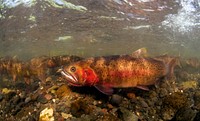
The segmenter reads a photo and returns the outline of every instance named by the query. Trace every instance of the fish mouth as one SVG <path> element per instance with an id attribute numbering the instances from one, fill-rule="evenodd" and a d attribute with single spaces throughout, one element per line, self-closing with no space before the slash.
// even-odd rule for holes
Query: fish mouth
<path id="1" fill-rule="evenodd" d="M 74 86 L 82 86 L 78 81 L 78 79 L 74 76 L 68 72 L 67 72 L 62 69 L 60 69 L 56 72 L 59 72 L 64 76 L 68 83 Z"/>

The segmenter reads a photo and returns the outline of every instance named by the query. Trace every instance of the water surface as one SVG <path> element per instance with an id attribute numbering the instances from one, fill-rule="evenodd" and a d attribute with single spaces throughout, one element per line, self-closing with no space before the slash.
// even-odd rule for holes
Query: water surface
<path id="1" fill-rule="evenodd" d="M 36 0 L 16 0 L 12 1 L 8 0 L 3 0 L 0 6 L 1 10 L 0 15 L 0 56 L 16 56 L 23 59 L 28 59 L 37 56 L 45 55 L 50 56 L 71 54 L 85 57 L 118 54 L 127 54 L 142 47 L 146 47 L 151 55 L 170 54 L 170 55 L 186 57 L 200 57 L 200 40 L 199 42 L 200 34 L 200 0 L 176 0 L 178 1 L 171 0 L 167 1 L 159 0 L 104 0 L 100 1 L 96 0 L 83 1 L 79 0 L 46 0 L 42 1 Z"/>

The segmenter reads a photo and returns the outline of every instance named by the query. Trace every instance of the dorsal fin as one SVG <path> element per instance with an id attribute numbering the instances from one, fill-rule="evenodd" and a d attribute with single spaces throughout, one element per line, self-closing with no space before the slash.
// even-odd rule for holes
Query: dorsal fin
<path id="1" fill-rule="evenodd" d="M 142 58 L 147 57 L 147 49 L 143 47 L 144 48 L 141 48 L 135 51 L 130 55 L 133 57 L 138 58 Z"/>

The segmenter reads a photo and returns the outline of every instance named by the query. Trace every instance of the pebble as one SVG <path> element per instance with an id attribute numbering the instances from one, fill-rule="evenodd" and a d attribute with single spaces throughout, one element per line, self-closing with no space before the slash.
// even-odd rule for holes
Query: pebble
<path id="1" fill-rule="evenodd" d="M 12 92 L 10 92 L 5 95 L 5 99 L 8 101 L 16 95 L 16 93 L 11 91 Z"/>
<path id="2" fill-rule="evenodd" d="M 168 95 L 168 91 L 164 88 L 161 88 L 160 91 L 159 95 L 161 98 L 167 96 Z"/>
<path id="3" fill-rule="evenodd" d="M 184 107 L 184 108 L 179 109 L 175 115 L 174 120 L 177 121 L 193 121 L 195 117 L 197 112 L 196 111 L 191 109 L 191 108 Z"/>
<path id="4" fill-rule="evenodd" d="M 69 87 L 65 85 L 62 85 L 61 88 L 60 86 L 56 92 L 57 97 L 59 98 L 63 98 L 65 96 L 71 96 L 72 93 Z"/>
<path id="5" fill-rule="evenodd" d="M 40 112 L 39 121 L 54 121 L 53 110 L 52 108 L 46 108 Z"/>
<path id="6" fill-rule="evenodd" d="M 20 98 L 25 98 L 26 97 L 26 93 L 23 91 L 20 93 L 19 94 Z"/>
<path id="7" fill-rule="evenodd" d="M 113 109 L 113 106 L 111 104 L 107 104 L 107 106 L 109 109 Z"/>
<path id="8" fill-rule="evenodd" d="M 0 94 L 0 101 L 2 101 L 4 97 L 2 96 L 4 95 Z"/>
<path id="9" fill-rule="evenodd" d="M 136 95 L 133 93 L 129 93 L 128 92 L 127 97 L 133 100 L 137 99 L 136 98 Z"/>
<path id="10" fill-rule="evenodd" d="M 37 99 L 37 101 L 41 103 L 45 104 L 49 101 L 42 95 L 39 95 Z"/>
<path id="11" fill-rule="evenodd" d="M 126 109 L 126 108 L 121 107 L 119 108 L 121 113 L 122 113 L 122 117 L 124 121 L 138 121 L 138 116 L 136 115 L 132 112 Z"/>
<path id="12" fill-rule="evenodd" d="M 67 119 L 73 117 L 71 114 L 67 114 L 62 112 L 61 114 L 64 119 Z"/>
<path id="13" fill-rule="evenodd" d="M 162 119 L 166 121 L 170 120 L 174 117 L 175 113 L 175 110 L 170 108 L 168 109 L 164 110 L 166 111 L 161 111 Z"/>
<path id="14" fill-rule="evenodd" d="M 122 101 L 124 99 L 120 96 L 116 94 L 113 94 L 111 97 L 110 102 L 115 105 L 119 105 Z"/>
<path id="15" fill-rule="evenodd" d="M 17 94 L 13 99 L 13 101 L 12 101 L 14 105 L 18 104 L 20 102 L 20 98 Z"/>
<path id="16" fill-rule="evenodd" d="M 31 97 L 27 97 L 25 100 L 25 103 L 27 103 L 31 101 Z"/>
<path id="17" fill-rule="evenodd" d="M 142 106 L 142 107 L 146 108 L 149 107 L 147 103 L 143 100 L 140 101 L 140 102 Z"/>
<path id="18" fill-rule="evenodd" d="M 51 100 L 52 99 L 52 95 L 51 94 L 47 94 L 44 96 L 47 100 Z"/>

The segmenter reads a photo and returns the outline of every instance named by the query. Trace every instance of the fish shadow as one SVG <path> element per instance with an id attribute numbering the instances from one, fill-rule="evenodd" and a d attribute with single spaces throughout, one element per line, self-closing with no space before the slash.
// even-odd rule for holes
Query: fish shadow
<path id="1" fill-rule="evenodd" d="M 109 99 L 109 95 L 106 95 L 99 91 L 94 87 L 90 87 L 86 86 L 82 87 L 77 87 L 71 86 L 70 89 L 74 92 L 76 92 L 83 95 L 88 95 L 93 97 L 95 99 L 100 100 L 104 99 L 102 100 L 108 100 Z"/>

